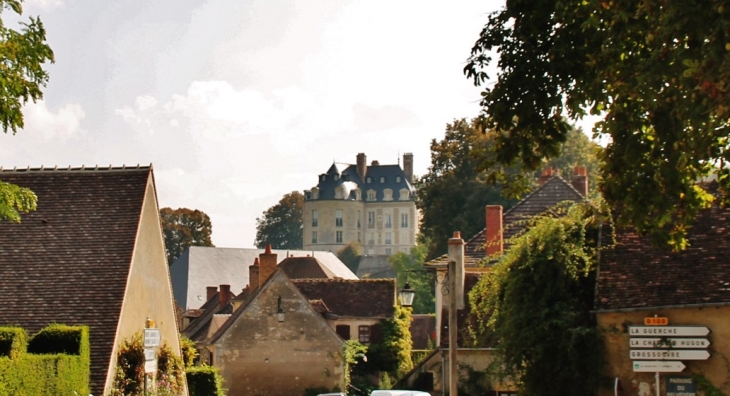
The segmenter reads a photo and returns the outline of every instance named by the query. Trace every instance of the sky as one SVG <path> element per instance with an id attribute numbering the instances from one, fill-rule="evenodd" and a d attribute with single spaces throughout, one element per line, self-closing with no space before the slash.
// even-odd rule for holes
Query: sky
<path id="1" fill-rule="evenodd" d="M 257 217 L 291 191 L 310 189 L 333 162 L 354 163 L 358 152 L 383 164 L 396 164 L 405 152 L 414 153 L 414 174 L 426 174 L 430 161 L 430 141 L 443 138 L 446 124 L 456 119 L 478 115 L 479 89 L 463 76 L 464 63 L 489 13 L 503 6 L 503 1 L 257 0 L 75 0 L 25 0 L 23 18 L 39 15 L 46 28 L 48 41 L 55 53 L 55 63 L 46 67 L 51 76 L 42 101 L 24 106 L 25 128 L 14 135 L 0 133 L 0 167 L 153 165 L 160 207 L 201 209 L 212 218 L 214 245 L 221 247 L 253 247 Z M 6 10 L 2 15 L 11 28 L 18 21 Z"/>

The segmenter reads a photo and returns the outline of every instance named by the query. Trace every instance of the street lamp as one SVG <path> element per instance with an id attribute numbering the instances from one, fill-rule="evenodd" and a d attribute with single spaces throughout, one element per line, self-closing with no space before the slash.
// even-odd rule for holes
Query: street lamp
<path id="1" fill-rule="evenodd" d="M 408 281 L 405 282 L 404 288 L 399 291 L 398 294 L 400 305 L 404 307 L 412 307 L 413 302 L 415 295 L 415 289 L 413 289 Z"/>

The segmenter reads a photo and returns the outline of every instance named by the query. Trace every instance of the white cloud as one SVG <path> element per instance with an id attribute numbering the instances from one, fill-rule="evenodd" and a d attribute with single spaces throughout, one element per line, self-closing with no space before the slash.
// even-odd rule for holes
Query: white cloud
<path id="1" fill-rule="evenodd" d="M 149 95 L 143 95 L 145 96 L 141 96 L 137 97 L 135 104 L 137 109 L 142 110 L 146 110 L 154 107 L 158 104 L 157 99 Z"/>
<path id="2" fill-rule="evenodd" d="M 81 105 L 77 104 L 67 104 L 53 112 L 47 108 L 46 104 L 42 99 L 34 103 L 30 102 L 24 106 L 23 110 L 25 126 L 23 130 L 30 133 L 42 136 L 47 140 L 55 138 L 65 139 L 84 132 L 80 128 L 80 122 L 86 115 Z"/>
<path id="3" fill-rule="evenodd" d="M 54 9 L 64 7 L 64 2 L 60 0 L 25 0 L 23 5 L 33 8 L 37 8 L 41 9 L 45 11 L 49 11 Z"/>

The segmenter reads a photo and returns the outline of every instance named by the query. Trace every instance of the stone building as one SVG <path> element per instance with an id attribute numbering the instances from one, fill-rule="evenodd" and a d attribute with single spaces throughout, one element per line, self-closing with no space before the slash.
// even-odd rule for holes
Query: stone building
<path id="1" fill-rule="evenodd" d="M 390 255 L 399 251 L 407 252 L 415 245 L 418 217 L 415 202 L 415 189 L 412 184 L 413 180 L 413 156 L 410 152 L 403 155 L 403 168 L 399 165 L 381 165 L 375 160 L 368 167 L 365 153 L 358 153 L 356 164 L 345 164 L 335 163 L 324 173 L 320 175 L 317 186 L 305 191 L 305 197 L 303 217 L 304 224 L 303 241 L 304 250 L 316 250 L 336 252 L 349 243 L 356 241 L 363 246 L 365 255 Z"/>

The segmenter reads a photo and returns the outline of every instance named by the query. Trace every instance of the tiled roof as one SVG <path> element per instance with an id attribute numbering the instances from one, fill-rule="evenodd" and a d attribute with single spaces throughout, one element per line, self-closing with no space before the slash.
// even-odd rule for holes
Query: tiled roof
<path id="1" fill-rule="evenodd" d="M 653 247 L 647 237 L 640 237 L 630 230 L 620 230 L 616 232 L 616 246 L 601 252 L 595 309 L 600 310 L 632 309 L 652 307 L 703 304 L 719 304 L 730 303 L 730 209 L 712 208 L 699 212 L 694 226 L 690 228 L 687 236 L 689 247 L 680 253 Z M 608 230 L 604 229 L 604 240 L 608 240 Z"/>
<path id="2" fill-rule="evenodd" d="M 553 176 L 543 184 L 503 214 L 504 239 L 505 243 L 504 250 L 508 248 L 507 240 L 520 233 L 525 228 L 525 221 L 532 217 L 548 210 L 561 202 L 568 201 L 579 201 L 584 198 L 572 185 L 560 176 Z M 486 255 L 485 247 L 486 241 L 486 229 L 483 229 L 465 243 L 464 261 L 466 267 L 476 267 Z M 429 261 L 428 265 L 446 265 L 448 261 L 447 254 Z"/>
<path id="3" fill-rule="evenodd" d="M 92 393 L 100 395 L 103 390 L 125 292 L 145 192 L 150 174 L 150 167 L 133 168 L 112 168 L 97 170 L 90 168 L 66 170 L 0 170 L 0 180 L 30 188 L 38 197 L 37 211 L 22 215 L 22 223 L 0 222 L 0 321 L 0 325 L 19 325 L 32 334 L 51 323 L 62 323 L 70 325 L 88 325 L 90 329 Z"/>
<path id="4" fill-rule="evenodd" d="M 341 317 L 380 318 L 392 317 L 394 313 L 395 295 L 395 279 L 387 279 L 349 280 L 335 279 L 299 279 L 291 281 L 308 300 L 322 300 L 328 309 L 330 313 Z"/>
<path id="5" fill-rule="evenodd" d="M 279 263 L 279 268 L 281 268 L 290 279 L 317 278 L 334 278 L 335 276 L 328 268 L 315 257 L 287 257 Z"/>
<path id="6" fill-rule="evenodd" d="M 215 315 L 230 315 L 233 311 L 233 306 L 230 301 L 235 297 L 231 291 L 229 297 L 229 302 L 222 307 L 220 305 L 220 292 L 216 292 L 199 310 L 203 312 L 198 317 L 191 321 L 185 329 L 183 329 L 182 334 L 194 341 L 200 342 L 205 341 L 209 338 L 211 331 L 210 332 L 211 322 Z"/>
<path id="7" fill-rule="evenodd" d="M 464 296 L 467 301 L 465 309 L 461 309 L 457 310 L 457 342 L 460 348 L 467 347 L 473 347 L 468 336 L 468 328 L 472 320 L 471 313 L 471 306 L 468 300 L 468 294 L 476 285 L 483 274 L 478 272 L 466 272 L 464 280 Z M 441 315 L 441 337 L 440 346 L 443 348 L 448 348 L 449 342 L 449 337 L 448 320 L 449 316 L 448 309 L 443 308 Z"/>

